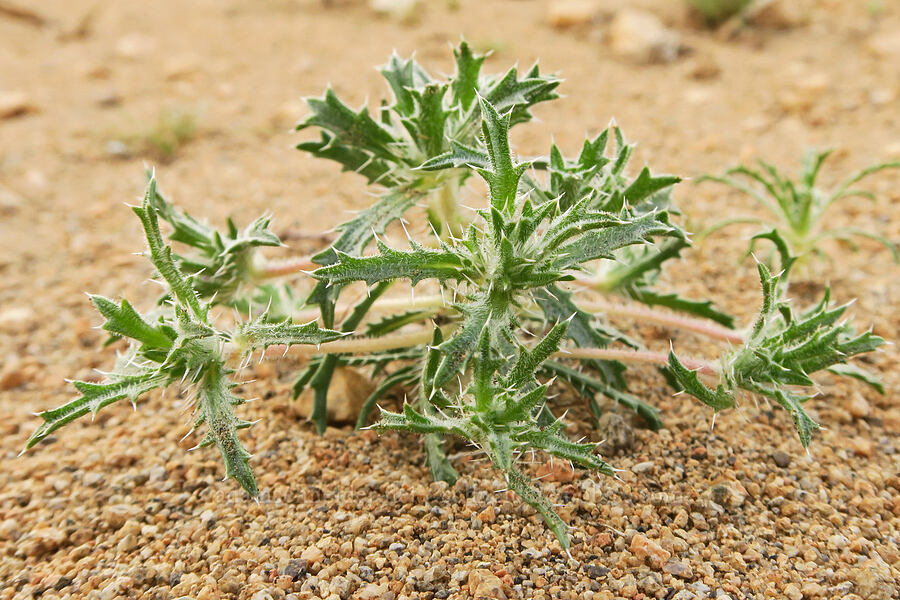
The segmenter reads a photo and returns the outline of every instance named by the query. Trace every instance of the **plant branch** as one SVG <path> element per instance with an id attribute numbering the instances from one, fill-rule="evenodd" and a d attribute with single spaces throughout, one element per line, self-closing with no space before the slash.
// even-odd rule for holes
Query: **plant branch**
<path id="1" fill-rule="evenodd" d="M 722 327 L 706 320 L 680 315 L 673 312 L 654 309 L 642 305 L 606 302 L 600 301 L 587 301 L 580 303 L 581 308 L 591 313 L 603 313 L 607 315 L 630 317 L 639 320 L 649 321 L 677 329 L 689 331 L 703 336 L 736 344 L 744 343 L 744 337 L 740 332 Z"/>
<path id="2" fill-rule="evenodd" d="M 331 342 L 323 343 L 317 346 L 309 345 L 292 345 L 288 347 L 282 344 L 278 344 L 267 347 L 262 357 L 281 357 L 286 355 L 297 356 L 310 356 L 334 354 L 364 354 L 428 344 L 433 336 L 433 330 L 424 330 L 415 332 L 382 336 L 373 338 L 363 337 L 349 337 Z M 236 345 L 230 343 L 225 346 L 225 353 L 233 354 L 239 351 Z M 448 332 L 453 328 L 448 326 L 443 329 Z"/>
<path id="3" fill-rule="evenodd" d="M 634 362 L 669 365 L 668 353 L 648 351 L 639 351 L 623 349 L 595 348 L 577 348 L 573 347 L 557 351 L 551 356 L 560 358 L 609 360 L 627 362 Z M 715 365 L 696 359 L 681 359 L 682 364 L 691 370 L 695 370 L 704 375 L 719 375 L 719 369 Z"/>
<path id="4" fill-rule="evenodd" d="M 288 347 L 282 344 L 269 346 L 263 353 L 263 357 L 308 356 L 335 354 L 364 354 L 428 344 L 434 335 L 433 330 L 426 329 L 419 331 L 371 338 L 365 337 L 350 337 L 317 345 L 292 345 Z M 556 351 L 552 356 L 558 358 L 610 360 L 668 365 L 668 354 L 659 352 L 603 348 L 579 348 L 573 347 Z M 698 359 L 681 359 L 684 365 L 705 375 L 718 375 L 719 369 L 714 365 Z M 228 353 L 234 353 L 239 350 L 235 344 L 227 344 L 224 350 Z M 455 329 L 457 325 L 450 325 L 442 328 L 443 335 L 447 335 Z"/>
<path id="5" fill-rule="evenodd" d="M 257 275 L 262 279 L 267 279 L 276 278 L 300 274 L 304 272 L 314 270 L 320 266 L 314 262 L 310 257 L 305 256 L 272 261 L 267 260 L 262 267 L 257 270 Z"/>

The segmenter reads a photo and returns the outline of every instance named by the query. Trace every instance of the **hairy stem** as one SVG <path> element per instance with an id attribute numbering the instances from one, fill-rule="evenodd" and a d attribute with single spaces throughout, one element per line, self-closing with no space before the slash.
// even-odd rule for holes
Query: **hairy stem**
<path id="1" fill-rule="evenodd" d="M 333 354 L 363 354 L 416 346 L 429 343 L 433 335 L 433 330 L 422 330 L 422 331 L 371 338 L 350 337 L 318 345 L 320 346 L 298 344 L 287 347 L 282 344 L 268 346 L 264 352 L 263 357 L 281 357 L 286 355 L 297 356 L 311 356 Z M 225 346 L 226 353 L 233 353 L 238 352 L 237 346 L 230 343 Z M 451 331 L 454 327 L 449 326 L 444 328 L 445 332 Z"/>
<path id="2" fill-rule="evenodd" d="M 287 347 L 282 344 L 269 346 L 263 353 L 263 357 L 302 356 L 311 356 L 331 354 L 364 354 L 410 347 L 428 344 L 434 335 L 433 330 L 425 329 L 420 331 L 369 338 L 350 337 L 330 342 L 323 343 L 318 346 L 308 345 L 294 345 Z M 555 352 L 552 356 L 557 358 L 609 360 L 668 365 L 668 356 L 665 352 L 639 351 L 624 349 L 572 347 Z M 682 364 L 705 375 L 719 375 L 719 369 L 713 364 L 697 359 L 681 358 Z M 236 353 L 239 349 L 232 344 L 227 344 L 224 350 L 228 353 Z M 449 325 L 442 328 L 444 335 L 449 335 L 457 325 Z"/>
<path id="3" fill-rule="evenodd" d="M 440 295 L 405 298 L 395 298 L 381 299 L 375 302 L 368 312 L 381 314 L 419 310 L 425 311 L 436 312 L 449 306 Z M 320 315 L 319 309 L 310 309 L 293 314 L 292 318 L 296 322 L 303 323 L 317 319 Z M 353 305 L 339 305 L 335 308 L 337 313 L 347 312 Z"/>
<path id="4" fill-rule="evenodd" d="M 314 270 L 320 266 L 312 261 L 310 257 L 296 257 L 274 261 L 266 261 L 263 266 L 257 270 L 257 276 L 261 279 L 268 279 L 296 275 L 305 272 Z"/>
<path id="5" fill-rule="evenodd" d="M 562 358 L 612 360 L 626 362 L 634 362 L 669 365 L 668 353 L 646 351 L 640 351 L 621 349 L 597 348 L 568 348 L 557 352 L 552 356 Z M 719 369 L 714 365 L 701 360 L 680 358 L 682 364 L 688 368 L 706 375 L 719 375 Z"/>
<path id="6" fill-rule="evenodd" d="M 614 303 L 599 301 L 587 301 L 580 304 L 584 310 L 594 313 L 603 313 L 607 315 L 630 317 L 639 320 L 652 322 L 677 329 L 688 331 L 707 337 L 741 345 L 745 339 L 740 332 L 728 329 L 706 320 L 685 316 L 669 311 L 654 309 L 643 305 L 633 304 Z"/>

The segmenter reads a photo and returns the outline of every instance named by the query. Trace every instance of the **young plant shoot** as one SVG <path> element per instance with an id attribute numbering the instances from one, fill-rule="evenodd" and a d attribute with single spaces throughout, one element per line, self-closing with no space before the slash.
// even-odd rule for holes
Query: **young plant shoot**
<path id="1" fill-rule="evenodd" d="M 704 237 L 717 230 L 738 223 L 757 223 L 777 230 L 799 260 L 804 261 L 813 256 L 828 257 L 821 244 L 826 240 L 835 239 L 845 242 L 854 248 L 853 237 L 871 238 L 884 246 L 891 254 L 895 262 L 900 261 L 900 254 L 895 244 L 877 233 L 854 227 L 831 227 L 827 215 L 830 208 L 837 202 L 855 197 L 875 201 L 876 197 L 873 193 L 857 186 L 860 181 L 881 171 L 900 168 L 900 162 L 879 163 L 853 173 L 831 190 L 824 190 L 816 185 L 823 165 L 831 154 L 832 150 L 818 151 L 809 150 L 804 157 L 798 179 L 793 180 L 781 174 L 774 165 L 760 160 L 758 170 L 741 165 L 730 169 L 723 176 L 704 176 L 698 181 L 713 181 L 725 184 L 747 195 L 768 213 L 767 217 L 738 217 L 717 223 L 703 233 Z M 752 240 L 748 252 L 754 250 Z"/>

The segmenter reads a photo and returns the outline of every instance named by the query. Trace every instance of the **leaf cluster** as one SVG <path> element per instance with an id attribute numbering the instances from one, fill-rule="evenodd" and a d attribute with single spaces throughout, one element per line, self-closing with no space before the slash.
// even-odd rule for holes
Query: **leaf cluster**
<path id="1" fill-rule="evenodd" d="M 774 275 L 764 263 L 757 264 L 762 291 L 762 307 L 743 345 L 723 357 L 718 385 L 713 389 L 703 383 L 696 372 L 686 368 L 672 350 L 669 355 L 669 365 L 672 375 L 682 388 L 716 411 L 732 408 L 736 405 L 736 391 L 742 390 L 771 399 L 790 413 L 803 446 L 808 448 L 813 432 L 821 427 L 804 411 L 803 404 L 813 396 L 796 393 L 795 388 L 810 388 L 816 385 L 811 376 L 826 369 L 837 375 L 847 375 L 864 381 L 883 391 L 877 380 L 864 371 L 846 363 L 852 356 L 873 351 L 885 342 L 870 331 L 858 334 L 850 324 L 841 320 L 849 305 L 831 306 L 829 288 L 819 303 L 806 311 L 796 312 L 786 297 L 789 272 L 796 260 L 776 230 L 757 236 L 775 242 L 782 260 L 782 270 Z"/>
<path id="2" fill-rule="evenodd" d="M 226 465 L 226 476 L 235 478 L 252 497 L 259 493 L 249 462 L 250 456 L 238 438 L 238 431 L 250 427 L 252 423 L 239 418 L 233 409 L 245 401 L 230 392 L 238 383 L 232 379 L 234 371 L 226 366 L 225 344 L 234 342 L 243 353 L 275 344 L 319 344 L 343 337 L 337 332 L 320 329 L 314 322 L 302 325 L 248 321 L 232 331 L 217 329 L 210 317 L 211 303 L 201 295 L 210 286 L 210 280 L 185 270 L 184 265 L 197 264 L 177 257 L 163 239 L 159 227 L 159 206 L 176 227 L 174 237 L 196 248 L 212 259 L 221 258 L 224 266 L 235 253 L 228 251 L 248 239 L 279 243 L 277 238 L 259 235 L 260 227 L 251 226 L 249 235 L 241 236 L 230 225 L 228 241 L 163 203 L 156 190 L 156 179 L 151 175 L 141 206 L 133 208 L 143 227 L 149 249 L 147 255 L 167 288 L 166 301 L 152 319 L 141 316 L 126 299 L 117 302 L 92 294 L 91 301 L 106 320 L 102 327 L 116 338 L 127 338 L 129 347 L 102 383 L 74 382 L 79 397 L 57 408 L 39 413 L 44 422 L 27 440 L 26 449 L 34 446 L 55 430 L 87 414 L 96 415 L 99 410 L 125 398 L 135 405 L 141 396 L 154 389 L 164 389 L 177 382 L 186 393 L 186 404 L 194 407 L 193 430 L 205 425 L 207 433 L 197 447 L 216 444 Z"/>
<path id="3" fill-rule="evenodd" d="M 339 252 L 335 263 L 316 270 L 312 275 L 329 285 L 341 285 L 357 281 L 372 285 L 406 278 L 413 285 L 430 278 L 459 300 L 452 307 L 459 316 L 450 337 L 435 339 L 422 380 L 424 404 L 438 413 L 420 412 L 408 405 L 402 413 L 384 413 L 377 427 L 427 434 L 453 434 L 464 438 L 484 451 L 504 474 L 512 489 L 539 511 L 565 547 L 568 538 L 557 514 L 530 486 L 515 464 L 512 455 L 539 449 L 572 460 L 577 464 L 611 473 L 609 467 L 590 453 L 594 446 L 573 444 L 560 435 L 562 423 L 555 419 L 542 428 L 535 417 L 545 408 L 546 384 L 539 386 L 535 378 L 545 359 L 558 349 L 573 322 L 572 336 L 585 345 L 606 345 L 610 338 L 594 330 L 589 319 L 557 287 L 585 264 L 601 259 L 613 259 L 619 249 L 634 245 L 648 245 L 654 237 L 681 237 L 684 233 L 670 223 L 665 210 L 636 211 L 622 201 L 617 205 L 606 203 L 600 211 L 593 193 L 568 203 L 557 197 L 535 205 L 530 194 L 519 194 L 520 181 L 529 164 L 514 161 L 507 137 L 514 113 L 501 114 L 485 99 L 479 98 L 482 115 L 482 138 L 486 158 L 473 167 L 488 185 L 490 202 L 461 238 L 440 243 L 439 249 L 427 249 L 413 242 L 410 251 L 395 250 L 380 242 L 377 256 L 358 257 Z M 558 322 L 530 352 L 520 344 L 520 308 L 528 304 L 542 305 L 537 296 L 544 300 L 543 323 Z M 457 397 L 449 399 L 440 391 L 452 378 L 473 378 Z"/>

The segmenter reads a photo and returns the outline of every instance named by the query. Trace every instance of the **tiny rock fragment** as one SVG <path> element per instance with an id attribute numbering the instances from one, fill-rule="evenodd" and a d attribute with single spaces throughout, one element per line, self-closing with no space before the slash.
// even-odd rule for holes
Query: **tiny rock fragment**
<path id="1" fill-rule="evenodd" d="M 147 55 L 153 48 L 155 44 L 153 39 L 141 33 L 130 33 L 118 39 L 115 45 L 115 53 L 118 57 L 133 60 L 141 58 Z"/>
<path id="2" fill-rule="evenodd" d="M 553 459 L 543 464 L 537 471 L 537 477 L 549 481 L 563 483 L 568 483 L 576 479 L 577 474 L 575 469 L 570 461 L 558 459 Z"/>
<path id="3" fill-rule="evenodd" d="M 372 381 L 351 368 L 337 368 L 334 373 L 328 392 L 326 417 L 329 424 L 350 423 L 355 423 L 363 404 L 373 389 Z M 296 404 L 296 410 L 299 415 L 306 418 L 310 418 L 312 414 L 314 405 L 314 393 L 313 389 L 307 389 L 299 397 Z"/>
<path id="4" fill-rule="evenodd" d="M 369 5 L 372 11 L 377 14 L 391 17 L 399 20 L 406 21 L 412 20 L 416 17 L 419 6 L 419 0 L 369 0 Z"/>
<path id="5" fill-rule="evenodd" d="M 5 391 L 19 386 L 33 378 L 34 373 L 28 367 L 23 360 L 16 358 L 10 358 L 0 369 L 0 391 Z"/>
<path id="6" fill-rule="evenodd" d="M 874 444 L 870 439 L 862 437 L 854 437 L 849 442 L 850 448 L 857 456 L 870 457 L 874 450 Z"/>
<path id="7" fill-rule="evenodd" d="M 591 579 L 598 580 L 605 578 L 609 573 L 610 569 L 601 565 L 588 564 L 583 566 L 583 570 Z"/>
<path id="8" fill-rule="evenodd" d="M 188 80 L 193 78 L 201 72 L 200 60 L 196 56 L 189 54 L 183 54 L 170 57 L 166 60 L 163 67 L 165 78 L 170 81 L 183 80 Z"/>
<path id="9" fill-rule="evenodd" d="M 689 68 L 688 73 L 691 78 L 698 80 L 706 80 L 713 79 L 719 76 L 721 72 L 721 68 L 711 53 L 700 52 L 694 56 Z"/>
<path id="10" fill-rule="evenodd" d="M 689 579 L 693 577 L 693 572 L 689 564 L 675 560 L 669 560 L 663 567 L 664 572 L 676 577 L 683 579 Z"/>
<path id="11" fill-rule="evenodd" d="M 790 454 L 782 451 L 775 451 L 772 456 L 773 460 L 778 467 L 782 468 L 786 468 L 790 466 L 792 458 Z"/>
<path id="12" fill-rule="evenodd" d="M 133 534 L 129 533 L 118 543 L 117 548 L 118 552 L 123 553 L 127 553 L 133 551 L 138 545 L 137 537 Z"/>
<path id="13" fill-rule="evenodd" d="M 671 556 L 669 552 L 665 550 L 656 543 L 648 538 L 644 535 L 639 533 L 633 536 L 629 549 L 634 556 L 641 560 L 645 561 L 653 568 L 658 570 L 662 568 Z"/>
<path id="14" fill-rule="evenodd" d="M 0 541 L 15 541 L 20 535 L 20 527 L 18 521 L 10 518 L 0 522 Z"/>
<path id="15" fill-rule="evenodd" d="M 884 560 L 877 557 L 865 561 L 851 571 L 851 578 L 855 586 L 853 591 L 860 597 L 869 600 L 888 600 L 896 597 L 893 592 L 896 591 L 896 580 L 893 576 L 891 568 Z"/>
<path id="16" fill-rule="evenodd" d="M 16 213 L 26 204 L 22 197 L 8 189 L 0 187 L 0 215 L 10 215 Z"/>
<path id="17" fill-rule="evenodd" d="M 558 0 L 550 4 L 547 13 L 547 23 L 554 28 L 565 28 L 582 25 L 590 24 L 596 16 L 598 11 L 598 6 L 596 0 Z"/>
<path id="18" fill-rule="evenodd" d="M 493 523 L 496 519 L 496 515 L 493 506 L 489 506 L 479 513 L 479 519 L 484 523 Z"/>
<path id="19" fill-rule="evenodd" d="M 297 559 L 290 559 L 282 571 L 282 574 L 289 577 L 293 580 L 297 580 L 302 575 L 306 573 L 306 564 L 303 560 Z"/>
<path id="20" fill-rule="evenodd" d="M 361 515 L 350 520 L 346 523 L 345 527 L 348 532 L 357 535 L 369 528 L 372 522 L 372 519 L 370 515 Z"/>
<path id="21" fill-rule="evenodd" d="M 478 599 L 505 600 L 507 597 L 503 589 L 503 584 L 500 578 L 490 571 L 486 569 L 475 569 L 469 572 L 467 581 L 470 594 L 473 598 Z"/>
<path id="22" fill-rule="evenodd" d="M 323 561 L 325 557 L 322 550 L 315 546 L 311 546 L 302 552 L 300 559 L 306 561 L 308 565 L 313 565 Z"/>
<path id="23" fill-rule="evenodd" d="M 109 108 L 114 107 L 120 104 L 122 99 L 119 93 L 114 89 L 108 89 L 101 92 L 95 96 L 94 100 L 97 105 L 104 108 Z"/>
<path id="24" fill-rule="evenodd" d="M 784 588 L 784 595 L 788 597 L 791 600 L 803 600 L 803 592 L 801 592 L 799 586 L 795 583 L 788 583 Z"/>
<path id="25" fill-rule="evenodd" d="M 894 89 L 883 87 L 877 88 L 871 90 L 868 95 L 869 102 L 876 106 L 888 105 L 894 102 L 897 98 L 897 93 Z"/>
<path id="26" fill-rule="evenodd" d="M 24 115 L 31 112 L 37 112 L 37 108 L 31 101 L 29 97 L 24 91 L 17 90 L 11 91 L 0 91 L 0 119 L 8 119 Z"/>
<path id="27" fill-rule="evenodd" d="M 632 427 L 621 415 L 611 412 L 606 412 L 600 418 L 597 425 L 598 434 L 603 442 L 600 449 L 603 454 L 612 455 L 619 451 L 626 451 L 632 448 L 634 443 L 634 432 Z"/>
<path id="28" fill-rule="evenodd" d="M 116 530 L 120 529 L 131 519 L 137 519 L 142 513 L 141 509 L 135 506 L 127 504 L 110 505 L 104 508 L 101 513 L 101 519 L 106 522 L 109 527 Z"/>
<path id="29" fill-rule="evenodd" d="M 664 26 L 654 14 L 648 12 L 630 9 L 623 9 L 616 14 L 609 26 L 608 37 L 609 47 L 615 55 L 638 62 L 647 63 L 670 62 L 676 59 L 681 51 L 681 43 L 678 34 Z"/>
<path id="30" fill-rule="evenodd" d="M 804 598 L 809 599 L 826 598 L 826 593 L 825 588 L 821 585 L 815 582 L 808 581 L 804 583 L 801 588 L 801 592 Z"/>
<path id="31" fill-rule="evenodd" d="M 631 471 L 636 474 L 642 474 L 651 471 L 655 468 L 655 463 L 652 461 L 645 461 L 635 465 L 631 467 Z"/>
<path id="32" fill-rule="evenodd" d="M 746 499 L 746 495 L 743 490 L 738 487 L 739 485 L 732 482 L 722 481 L 714 484 L 709 488 L 708 492 L 711 499 L 717 504 L 726 508 L 736 508 L 742 506 Z"/>
<path id="33" fill-rule="evenodd" d="M 830 77 L 824 73 L 811 73 L 798 78 L 791 87 L 783 92 L 779 97 L 779 101 L 783 110 L 790 113 L 803 114 L 809 111 L 816 105 L 821 103 L 824 96 L 832 85 Z"/>
<path id="34" fill-rule="evenodd" d="M 131 150 L 127 144 L 120 140 L 110 140 L 105 145 L 105 152 L 109 155 L 118 158 L 129 158 L 132 154 Z"/>
<path id="35" fill-rule="evenodd" d="M 900 31 L 892 30 L 870 36 L 865 43 L 865 48 L 874 55 L 880 58 L 900 60 Z"/>
<path id="36" fill-rule="evenodd" d="M 372 583 L 369 583 L 357 591 L 356 596 L 359 600 L 376 600 L 385 597 L 387 591 L 386 587 Z"/>
<path id="37" fill-rule="evenodd" d="M 870 416 L 871 408 L 868 402 L 861 394 L 857 392 L 853 396 L 847 407 L 848 411 L 855 418 L 860 419 Z"/>
<path id="38" fill-rule="evenodd" d="M 31 531 L 23 547 L 26 555 L 36 557 L 55 551 L 66 542 L 67 538 L 65 531 L 55 527 L 44 527 Z"/>
<path id="39" fill-rule="evenodd" d="M 41 14 L 35 11 L 13 3 L 12 2 L 0 2 L 0 16 L 8 17 L 37 28 L 45 26 L 48 22 L 46 18 Z"/>

